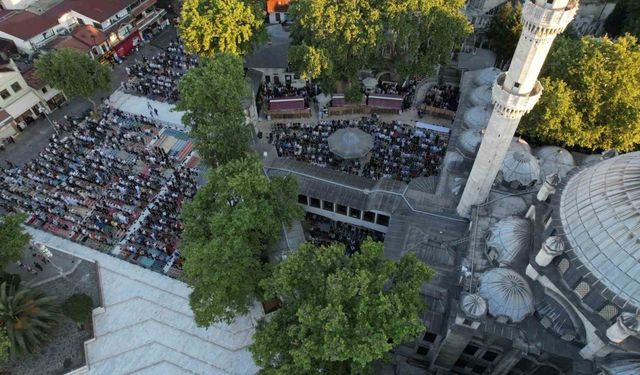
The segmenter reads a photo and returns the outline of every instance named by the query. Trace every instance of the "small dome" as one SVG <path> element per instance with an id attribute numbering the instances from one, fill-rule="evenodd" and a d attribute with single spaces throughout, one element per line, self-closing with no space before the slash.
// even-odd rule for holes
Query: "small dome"
<path id="1" fill-rule="evenodd" d="M 463 131 L 458 140 L 458 147 L 461 152 L 468 157 L 472 157 L 476 155 L 479 146 L 482 141 L 484 133 L 484 129 L 470 129 Z"/>
<path id="2" fill-rule="evenodd" d="M 479 86 L 492 85 L 495 81 L 497 77 L 502 71 L 496 68 L 487 68 L 481 70 L 477 75 L 474 80 L 474 85 Z"/>
<path id="3" fill-rule="evenodd" d="M 522 197 L 518 196 L 496 196 L 492 194 L 489 201 L 493 202 L 490 204 L 491 216 L 502 219 L 511 216 L 520 216 L 525 214 L 528 208 L 528 204 Z"/>
<path id="4" fill-rule="evenodd" d="M 465 159 L 464 158 L 459 152 L 455 151 L 451 151 L 446 154 L 444 161 L 446 168 L 450 170 L 453 169 L 461 167 L 461 166 Z"/>
<path id="5" fill-rule="evenodd" d="M 465 294 L 462 298 L 461 305 L 462 311 L 470 317 L 479 318 L 483 317 L 487 311 L 487 304 L 485 300 L 480 296 L 476 294 Z"/>
<path id="6" fill-rule="evenodd" d="M 536 150 L 536 155 L 539 159 L 544 177 L 553 174 L 557 174 L 562 180 L 567 174 L 567 173 L 575 167 L 575 162 L 573 156 L 565 149 L 554 146 L 546 146 Z"/>
<path id="7" fill-rule="evenodd" d="M 500 266 L 510 266 L 520 255 L 525 253 L 530 241 L 530 224 L 527 219 L 510 216 L 499 221 L 490 227 L 486 244 L 490 254 L 495 253 L 495 258 L 500 264 Z"/>
<path id="8" fill-rule="evenodd" d="M 486 85 L 475 88 L 470 95 L 470 100 L 473 106 L 489 106 L 492 102 L 492 89 L 491 85 Z"/>
<path id="9" fill-rule="evenodd" d="M 584 158 L 581 163 L 582 166 L 591 166 L 603 160 L 602 157 L 602 155 L 598 154 L 592 154 L 594 155 L 590 155 Z"/>
<path id="10" fill-rule="evenodd" d="M 522 321 L 534 311 L 533 295 L 530 287 L 524 278 L 515 271 L 505 268 L 494 268 L 484 273 L 480 279 L 479 295 L 487 301 L 489 313 L 495 317 L 503 316 L 508 318 L 513 322 L 517 323 Z"/>
<path id="11" fill-rule="evenodd" d="M 464 125 L 469 129 L 481 129 L 486 128 L 489 122 L 491 114 L 490 108 L 486 106 L 476 106 L 466 111 L 463 119 Z"/>
<path id="12" fill-rule="evenodd" d="M 517 188 L 521 188 L 531 186 L 537 182 L 540 178 L 541 174 L 540 166 L 538 160 L 534 157 L 531 154 L 519 151 L 509 151 L 506 155 L 500 170 L 500 175 L 504 184 Z"/>
<path id="13" fill-rule="evenodd" d="M 525 152 L 531 154 L 532 150 L 528 143 L 523 139 L 519 137 L 513 137 L 512 141 L 509 147 L 508 151 L 518 151 Z"/>
<path id="14" fill-rule="evenodd" d="M 543 244 L 543 247 L 548 253 L 556 255 L 560 254 L 565 251 L 565 246 L 563 241 L 562 240 L 559 236 L 551 236 L 547 238 Z"/>

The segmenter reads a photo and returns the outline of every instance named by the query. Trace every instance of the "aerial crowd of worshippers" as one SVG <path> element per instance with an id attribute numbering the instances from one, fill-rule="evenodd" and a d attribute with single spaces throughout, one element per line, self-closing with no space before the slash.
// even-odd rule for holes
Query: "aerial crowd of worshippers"
<path id="1" fill-rule="evenodd" d="M 348 173 L 374 179 L 391 178 L 407 182 L 416 177 L 437 175 L 446 151 L 449 135 L 421 130 L 398 122 L 384 122 L 375 117 L 364 117 L 359 120 L 343 120 L 321 121 L 315 124 L 299 123 L 277 123 L 272 126 L 272 131 L 268 136 L 268 141 L 274 144 L 279 156 L 291 158 L 323 167 L 328 167 Z M 329 148 L 328 139 L 336 130 L 355 127 L 373 136 L 373 148 L 366 158 L 355 160 L 351 159 L 345 160 L 333 154 Z"/>
<path id="2" fill-rule="evenodd" d="M 125 91 L 145 96 L 151 99 L 166 102 L 173 103 L 178 100 L 177 83 L 184 74 L 191 68 L 198 65 L 198 60 L 197 56 L 186 53 L 183 44 L 178 40 L 170 43 L 168 47 L 162 52 L 150 58 L 142 56 L 142 61 L 137 61 L 132 65 L 126 68 L 129 79 L 124 85 Z"/>
<path id="3" fill-rule="evenodd" d="M 54 126 L 62 132 L 52 136 L 46 148 L 32 161 L 21 167 L 8 163 L 0 174 L 0 206 L 7 211 L 22 211 L 28 214 L 27 224 L 104 252 L 110 253 L 147 268 L 173 276 L 180 275 L 183 260 L 180 256 L 181 227 L 179 216 L 183 203 L 195 195 L 200 174 L 199 158 L 191 153 L 193 145 L 186 134 L 172 129 L 165 129 L 151 111 L 149 117 L 128 114 L 103 103 L 98 118 L 92 118 L 88 113 L 78 118 L 67 118 Z M 267 140 L 274 145 L 280 157 L 287 157 L 373 179 L 391 178 L 408 182 L 414 177 L 437 175 L 448 144 L 448 135 L 422 130 L 397 122 L 385 122 L 374 115 L 356 120 L 322 121 L 316 124 L 296 123 L 275 123 Z M 132 94 L 173 104 L 178 99 L 177 83 L 187 70 L 198 65 L 198 58 L 185 52 L 181 42 L 177 39 L 155 57 L 145 57 L 126 68 L 129 78 L 122 88 Z M 348 251 L 356 251 L 365 237 L 372 236 L 381 240 L 382 236 L 352 225 L 326 222 L 317 217 L 309 218 L 311 239 L 320 243 L 337 241 L 344 243 Z M 342 159 L 330 152 L 327 141 L 332 132 L 353 126 L 373 136 L 373 148 L 364 158 L 353 160 Z M 262 84 L 263 98 L 304 97 L 308 105 L 315 92 L 310 85 L 294 89 L 290 83 L 273 82 Z M 457 90 L 436 86 L 426 94 L 430 105 L 448 107 L 457 105 Z M 417 82 L 412 81 L 404 85 L 380 82 L 373 93 L 405 94 L 405 102 L 412 104 Z"/>

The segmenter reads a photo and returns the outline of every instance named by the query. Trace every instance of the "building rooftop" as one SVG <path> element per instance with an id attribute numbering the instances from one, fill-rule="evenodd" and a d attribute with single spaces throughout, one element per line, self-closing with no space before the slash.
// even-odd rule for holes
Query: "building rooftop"
<path id="1" fill-rule="evenodd" d="M 253 375 L 258 371 L 248 350 L 257 321 L 262 315 L 262 308 L 256 304 L 249 315 L 237 319 L 231 324 L 216 324 L 207 328 L 197 327 L 188 300 L 190 290 L 184 283 L 43 231 L 28 227 L 28 231 L 36 242 L 45 243 L 50 247 L 96 263 L 98 267 L 100 286 L 102 293 L 102 307 L 93 311 L 94 338 L 84 344 L 88 374 L 104 374 L 115 375 L 136 373 L 167 374 Z"/>
<path id="2" fill-rule="evenodd" d="M 591 167 L 573 173 L 562 191 L 559 207 L 559 217 L 564 235 L 570 248 L 571 258 L 578 261 L 603 284 L 617 295 L 631 302 L 635 307 L 640 307 L 640 152 L 634 152 L 603 161 Z"/>
<path id="3" fill-rule="evenodd" d="M 39 15 L 26 11 L 0 10 L 0 31 L 16 37 L 23 40 L 28 40 L 58 25 L 58 21 L 56 17 L 52 17 L 45 15 Z"/>

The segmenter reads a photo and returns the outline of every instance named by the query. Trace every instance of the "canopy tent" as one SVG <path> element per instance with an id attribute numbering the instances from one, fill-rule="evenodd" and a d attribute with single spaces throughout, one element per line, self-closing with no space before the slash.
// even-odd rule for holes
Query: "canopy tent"
<path id="1" fill-rule="evenodd" d="M 269 110 L 274 111 L 299 110 L 305 109 L 305 101 L 303 97 L 288 97 L 286 98 L 275 98 L 269 100 Z"/>
<path id="2" fill-rule="evenodd" d="M 403 96 L 397 95 L 373 94 L 368 97 L 367 105 L 373 107 L 388 109 L 393 109 L 402 110 Z"/>
<path id="3" fill-rule="evenodd" d="M 450 134 L 450 129 L 446 127 L 420 122 L 416 122 L 416 128 L 419 129 L 436 132 L 441 133 L 448 135 Z M 418 130 L 415 132 L 417 133 L 420 131 Z"/>
<path id="4" fill-rule="evenodd" d="M 331 102 L 331 106 L 334 107 L 343 107 L 346 103 L 345 99 L 344 94 L 333 94 Z"/>

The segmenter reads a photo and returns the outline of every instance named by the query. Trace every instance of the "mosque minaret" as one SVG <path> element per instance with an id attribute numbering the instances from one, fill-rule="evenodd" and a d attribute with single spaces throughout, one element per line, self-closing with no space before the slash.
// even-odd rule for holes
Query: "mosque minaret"
<path id="1" fill-rule="evenodd" d="M 504 159 L 521 118 L 535 106 L 542 92 L 542 87 L 538 79 L 539 74 L 556 36 L 562 32 L 573 19 L 578 7 L 578 0 L 529 0 L 524 3 L 522 14 L 523 30 L 508 72 L 499 75 L 492 89 L 493 110 L 473 167 L 457 209 L 458 213 L 464 217 L 469 217 L 472 207 L 485 202 Z"/>

